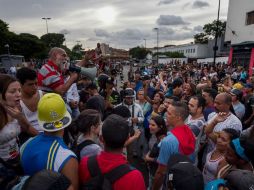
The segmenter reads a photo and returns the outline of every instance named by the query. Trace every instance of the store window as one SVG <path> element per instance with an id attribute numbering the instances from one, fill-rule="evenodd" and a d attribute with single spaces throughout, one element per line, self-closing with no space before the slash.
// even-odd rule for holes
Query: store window
<path id="1" fill-rule="evenodd" d="M 252 12 L 248 12 L 246 15 L 246 25 L 249 25 L 254 24 L 254 11 L 250 11 Z"/>

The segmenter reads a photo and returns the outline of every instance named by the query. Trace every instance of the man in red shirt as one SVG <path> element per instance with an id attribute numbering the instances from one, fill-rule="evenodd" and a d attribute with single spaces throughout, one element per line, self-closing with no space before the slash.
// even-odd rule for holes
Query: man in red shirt
<path id="1" fill-rule="evenodd" d="M 128 140 L 129 136 L 129 129 L 128 124 L 125 119 L 117 115 L 113 114 L 109 116 L 104 122 L 102 128 L 102 136 L 100 136 L 100 139 L 104 145 L 104 150 L 96 158 L 99 168 L 102 174 L 108 173 L 117 167 L 123 164 L 127 164 L 127 158 L 122 154 L 124 145 L 127 140 Z M 118 179 L 111 185 L 114 190 L 144 190 L 146 189 L 144 181 L 142 174 L 137 170 L 135 169 L 130 171 Z M 88 157 L 84 157 L 80 163 L 79 170 L 80 184 L 84 184 L 91 180 L 91 175 L 88 168 Z"/>
<path id="2" fill-rule="evenodd" d="M 47 63 L 41 67 L 41 68 L 38 72 L 38 85 L 40 90 L 47 92 L 54 92 L 63 95 L 67 92 L 71 85 L 76 81 L 78 77 L 78 73 L 70 73 L 70 78 L 65 83 L 62 73 L 65 69 L 65 65 L 67 62 L 68 57 L 64 49 L 56 47 L 55 47 L 50 50 L 48 63 Z"/>

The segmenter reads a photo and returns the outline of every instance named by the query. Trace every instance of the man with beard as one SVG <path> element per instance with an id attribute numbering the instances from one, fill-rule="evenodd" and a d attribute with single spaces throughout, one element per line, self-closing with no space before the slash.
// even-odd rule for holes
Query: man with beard
<path id="1" fill-rule="evenodd" d="M 128 108 L 131 114 L 131 116 L 129 119 L 130 135 L 133 136 L 135 131 L 139 129 L 141 132 L 141 136 L 129 146 L 128 147 L 128 159 L 131 163 L 133 158 L 134 157 L 143 157 L 144 154 L 147 150 L 147 143 L 145 139 L 144 133 L 144 129 L 142 126 L 143 120 L 144 122 L 144 117 L 142 109 L 139 104 L 135 103 L 135 94 L 133 89 L 129 88 L 128 88 L 124 90 L 123 102 L 117 106 L 117 107 L 122 105 Z"/>
<path id="2" fill-rule="evenodd" d="M 66 82 L 65 84 L 64 79 L 62 73 L 65 69 L 65 65 L 67 62 L 68 57 L 64 49 L 56 47 L 55 47 L 50 50 L 49 55 L 49 59 L 47 63 L 42 66 L 38 73 L 38 85 L 40 90 L 47 92 L 54 92 L 63 95 L 67 92 L 71 85 L 76 81 L 78 77 L 78 73 L 70 73 L 70 78 Z"/>
<path id="3" fill-rule="evenodd" d="M 216 140 L 217 140 L 217 134 L 221 131 L 226 128 L 232 128 L 240 132 L 242 131 L 242 125 L 240 120 L 232 113 L 231 113 L 230 109 L 232 102 L 232 97 L 227 93 L 221 93 L 216 96 L 214 103 L 215 109 L 217 111 L 210 114 L 209 113 L 207 125 L 205 126 L 204 131 L 207 136 L 209 141 L 208 142 L 207 152 L 209 152 L 214 148 Z"/>

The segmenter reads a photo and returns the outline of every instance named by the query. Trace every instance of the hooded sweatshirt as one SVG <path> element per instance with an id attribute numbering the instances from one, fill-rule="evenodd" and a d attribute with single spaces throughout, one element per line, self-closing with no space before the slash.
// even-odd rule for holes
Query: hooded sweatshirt
<path id="1" fill-rule="evenodd" d="M 179 149 L 180 153 L 181 153 L 188 156 L 189 155 L 190 155 L 194 152 L 195 148 L 195 139 L 194 135 L 191 130 L 187 125 L 182 125 L 184 126 L 178 126 L 171 130 L 171 132 L 177 139 L 179 143 Z"/>

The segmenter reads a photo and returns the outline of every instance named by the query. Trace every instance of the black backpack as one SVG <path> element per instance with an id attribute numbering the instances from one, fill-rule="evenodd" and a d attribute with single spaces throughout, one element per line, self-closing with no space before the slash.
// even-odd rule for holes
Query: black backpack
<path id="1" fill-rule="evenodd" d="M 97 144 L 93 141 L 88 139 L 84 141 L 78 145 L 75 143 L 75 144 L 71 149 L 76 155 L 79 161 L 80 161 L 80 153 L 84 147 L 85 147 L 92 144 Z"/>
<path id="2" fill-rule="evenodd" d="M 119 166 L 104 174 L 102 174 L 98 165 L 97 159 L 97 156 L 91 156 L 93 157 L 89 157 L 88 160 L 87 165 L 88 163 L 88 168 L 91 178 L 88 182 L 82 184 L 81 189 L 84 190 L 112 190 L 112 184 L 126 174 L 135 169 L 128 164 L 123 164 Z"/>

